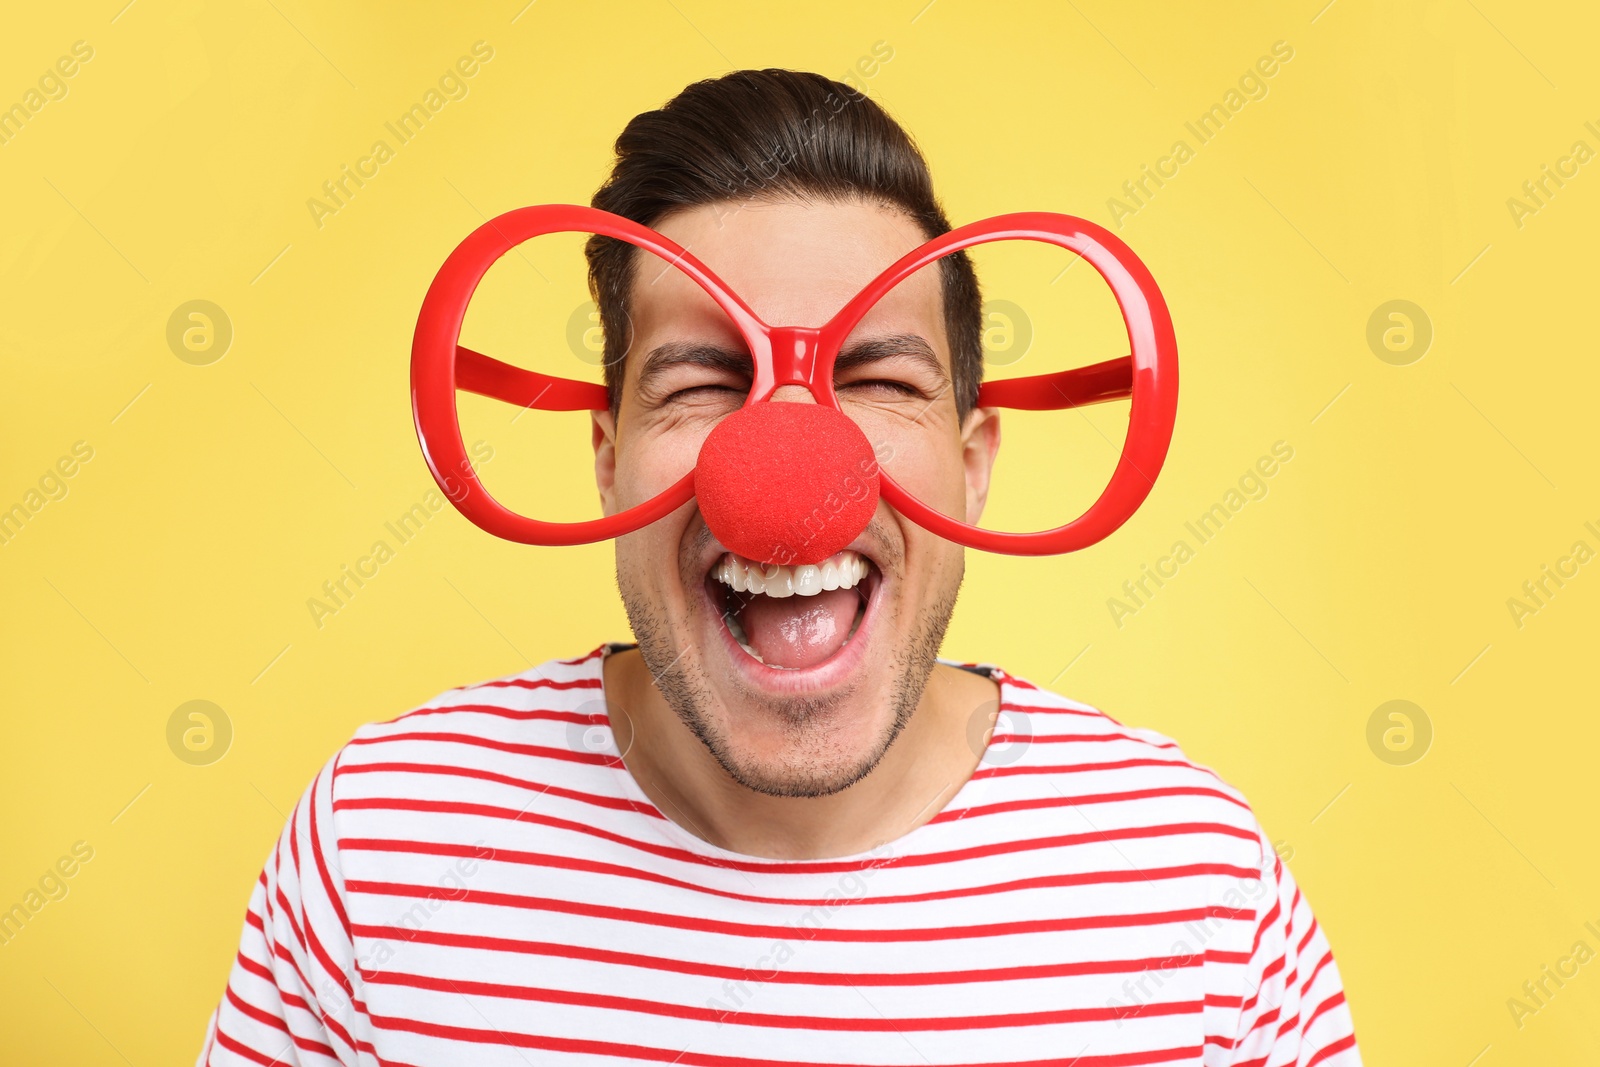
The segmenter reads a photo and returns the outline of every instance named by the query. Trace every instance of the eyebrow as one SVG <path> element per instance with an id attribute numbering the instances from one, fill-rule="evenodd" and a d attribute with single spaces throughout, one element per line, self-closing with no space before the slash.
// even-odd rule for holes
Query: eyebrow
<path id="1" fill-rule="evenodd" d="M 651 350 L 641 367 L 637 387 L 641 391 L 648 391 L 652 381 L 673 367 L 683 365 L 706 367 L 746 377 L 752 373 L 752 361 L 748 352 L 707 342 L 683 341 L 667 341 Z M 949 372 L 928 341 L 917 334 L 898 334 L 882 337 L 862 339 L 845 346 L 835 359 L 835 375 L 888 358 L 906 357 L 923 366 L 942 381 L 949 382 Z"/>
<path id="2" fill-rule="evenodd" d="M 706 367 L 747 376 L 752 372 L 752 361 L 750 355 L 742 349 L 733 349 L 706 342 L 684 341 L 667 341 L 651 350 L 641 368 L 636 388 L 642 392 L 648 391 L 653 380 L 675 366 L 686 365 Z"/>
<path id="3" fill-rule="evenodd" d="M 918 334 L 897 334 L 878 338 L 864 339 L 848 345 L 841 350 L 835 362 L 835 374 L 888 358 L 905 357 L 924 367 L 942 382 L 949 382 L 949 372 L 929 342 Z"/>

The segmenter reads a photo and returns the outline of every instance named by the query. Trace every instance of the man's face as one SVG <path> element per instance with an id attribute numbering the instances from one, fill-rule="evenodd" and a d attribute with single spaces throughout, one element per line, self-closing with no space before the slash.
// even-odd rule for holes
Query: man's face
<path id="1" fill-rule="evenodd" d="M 750 591 L 749 567 L 715 540 L 692 502 L 616 542 L 618 584 L 643 657 L 668 703 L 736 781 L 770 795 L 820 796 L 841 790 L 871 771 L 921 700 L 964 573 L 963 549 L 910 523 L 882 502 L 862 536 L 821 567 L 823 591 L 779 596 Z M 637 252 L 631 308 L 633 328 L 618 413 L 595 415 L 596 476 L 607 515 L 651 498 L 691 469 L 710 428 L 741 405 L 750 387 L 751 359 L 739 334 L 714 302 L 684 274 Z M 998 438 L 998 419 L 985 409 L 958 420 L 938 270 L 930 266 L 903 282 L 864 317 L 842 347 L 834 384 L 844 411 L 862 427 L 886 471 L 928 506 L 973 523 L 981 512 Z M 927 239 L 912 221 L 892 209 L 853 200 L 842 203 L 719 204 L 683 210 L 654 227 L 690 250 L 770 325 L 821 326 L 882 269 Z M 765 586 L 780 590 L 794 578 L 809 592 L 819 576 L 756 566 Z M 785 385 L 772 402 L 815 402 L 805 388 Z"/>

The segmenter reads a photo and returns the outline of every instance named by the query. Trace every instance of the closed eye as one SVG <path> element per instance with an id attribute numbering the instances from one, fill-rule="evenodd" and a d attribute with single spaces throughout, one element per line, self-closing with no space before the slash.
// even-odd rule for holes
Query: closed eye
<path id="1" fill-rule="evenodd" d="M 671 393 L 665 398 L 664 403 L 671 403 L 684 400 L 699 399 L 717 399 L 719 394 L 734 396 L 741 396 L 748 392 L 748 386 L 740 387 L 729 385 L 708 383 L 682 388 Z"/>
<path id="2" fill-rule="evenodd" d="M 889 379 L 864 379 L 855 381 L 840 383 L 835 387 L 839 389 L 878 389 L 891 391 L 902 395 L 913 396 L 921 395 L 921 390 L 916 387 L 905 382 Z"/>

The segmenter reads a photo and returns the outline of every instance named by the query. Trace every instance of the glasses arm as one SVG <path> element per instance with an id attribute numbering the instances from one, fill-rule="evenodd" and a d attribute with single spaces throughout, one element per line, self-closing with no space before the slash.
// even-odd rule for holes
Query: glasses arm
<path id="1" fill-rule="evenodd" d="M 457 388 L 526 408 L 554 411 L 606 410 L 609 406 L 608 390 L 602 385 L 547 375 L 511 365 L 459 345 L 456 350 L 455 375 Z"/>
<path id="2" fill-rule="evenodd" d="M 991 406 L 1036 411 L 1069 409 L 1113 400 L 1129 398 L 1132 394 L 1133 365 L 1131 356 L 1124 356 L 1096 364 L 1048 374 L 986 382 L 980 387 L 976 404 L 981 407 Z"/>

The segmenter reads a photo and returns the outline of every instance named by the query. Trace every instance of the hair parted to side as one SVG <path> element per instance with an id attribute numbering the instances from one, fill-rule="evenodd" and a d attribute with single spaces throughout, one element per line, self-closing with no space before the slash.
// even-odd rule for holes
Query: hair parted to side
<path id="1" fill-rule="evenodd" d="M 854 88 L 816 73 L 771 68 L 739 71 L 691 84 L 661 108 L 634 116 L 618 137 L 613 171 L 591 200 L 592 206 L 652 227 L 676 210 L 721 202 L 798 198 L 830 200 L 866 199 L 903 212 L 931 239 L 952 229 L 935 195 L 927 163 L 907 132 L 875 102 Z M 626 242 L 595 234 L 586 244 L 590 292 L 599 310 L 604 339 L 605 380 L 613 413 L 618 411 L 629 330 L 628 310 L 638 250 Z M 959 251 L 940 260 L 945 322 L 951 348 L 953 390 L 958 414 L 963 421 L 975 403 L 983 369 L 979 286 L 969 256 Z"/>

